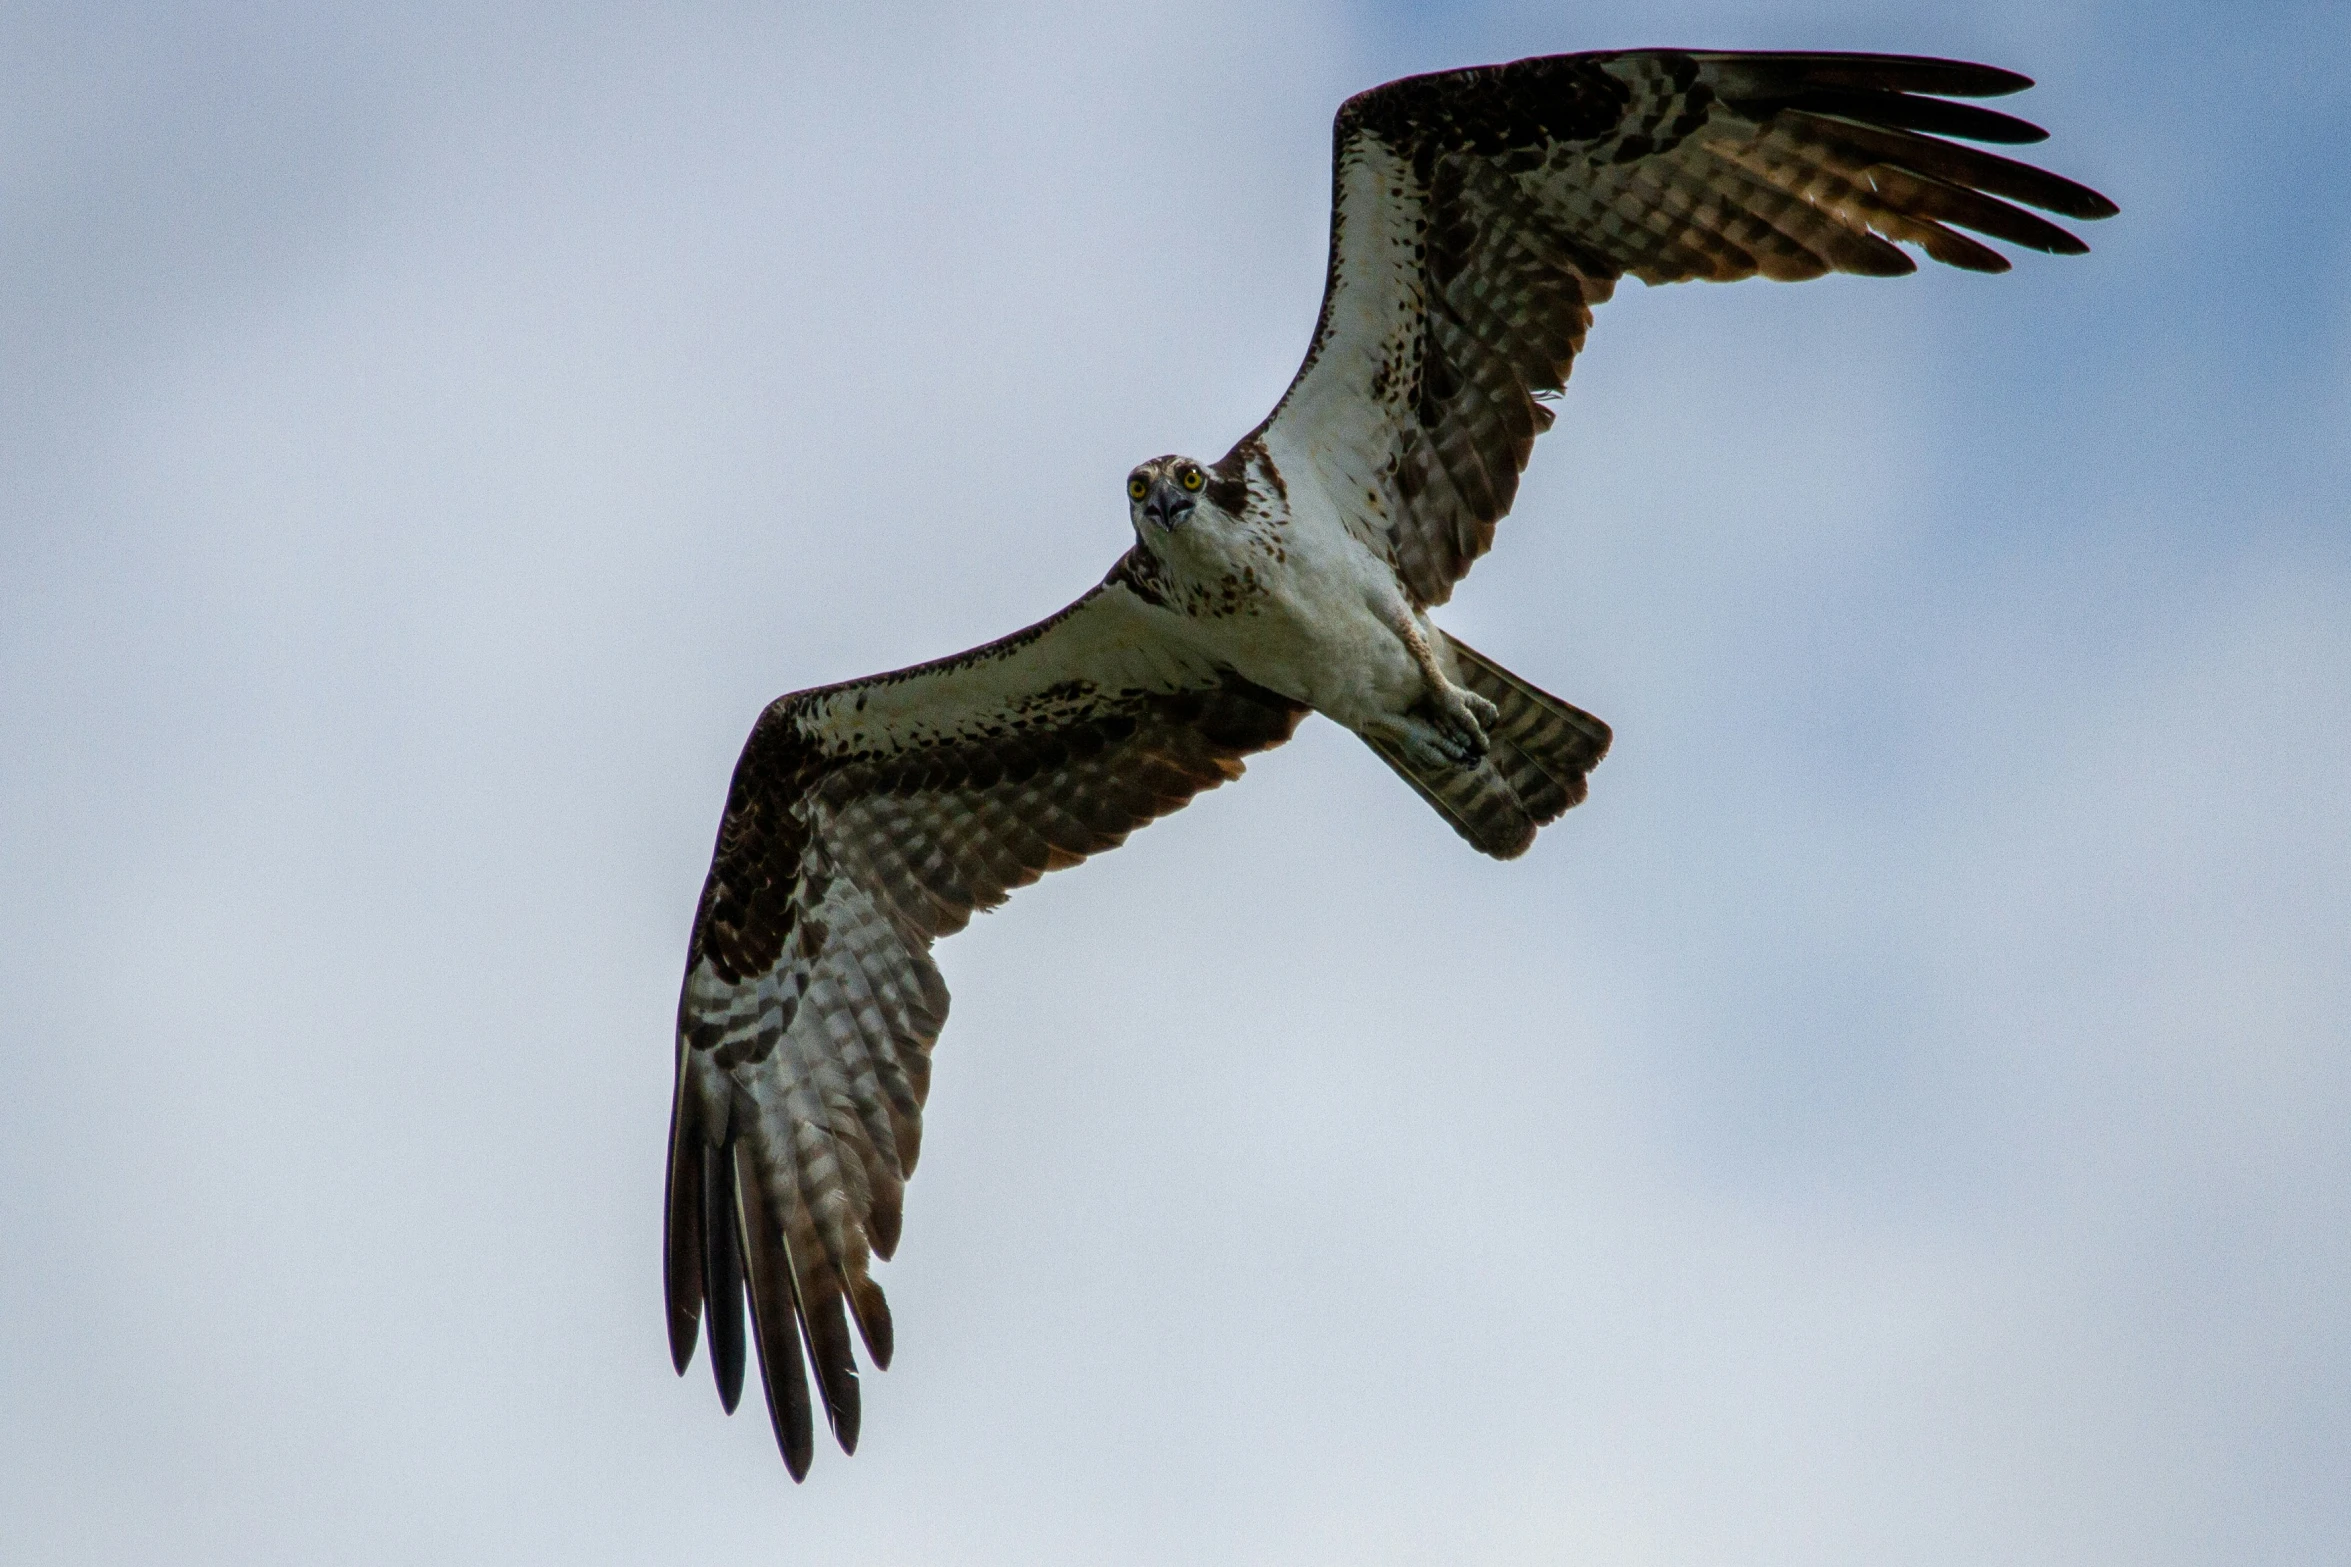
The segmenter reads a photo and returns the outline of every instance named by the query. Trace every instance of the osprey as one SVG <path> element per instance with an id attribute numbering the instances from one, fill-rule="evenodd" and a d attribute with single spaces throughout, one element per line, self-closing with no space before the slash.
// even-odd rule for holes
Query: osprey
<path id="1" fill-rule="evenodd" d="M 1954 142 L 2031 143 L 2046 133 L 2013 117 L 1949 100 L 2017 92 L 2028 78 L 1979 64 L 1885 55 L 1642 51 L 1548 57 L 1398 80 L 1351 98 L 1337 112 L 1327 289 L 1303 365 L 1270 415 L 1219 460 L 1154 457 L 1125 480 L 1133 543 L 1097 587 L 1048 620 L 953 658 L 779 698 L 757 719 L 736 767 L 690 940 L 677 1032 L 664 1261 L 670 1346 L 682 1374 L 706 1315 L 721 1402 L 734 1409 L 745 1371 L 745 1290 L 774 1433 L 796 1481 L 813 1455 L 810 1375 L 838 1444 L 854 1451 L 860 1407 L 850 1321 L 877 1368 L 892 1358 L 892 1320 L 868 1264 L 894 1252 L 947 992 L 927 949 L 1020 886 L 1100 851 L 1242 771 L 1242 757 L 1283 743 L 1311 710 L 1351 728 L 1480 852 L 1508 859 L 1576 802 L 1610 741 L 1606 724 L 1486 660 L 1429 620 L 1492 539 L 1592 318 L 1617 283 L 1913 272 L 1902 243 L 1958 268 L 1998 273 L 2010 263 L 1961 229 L 2039 251 L 2082 253 L 2077 237 L 2011 202 L 2087 220 L 2118 210 L 2084 185 Z"/>

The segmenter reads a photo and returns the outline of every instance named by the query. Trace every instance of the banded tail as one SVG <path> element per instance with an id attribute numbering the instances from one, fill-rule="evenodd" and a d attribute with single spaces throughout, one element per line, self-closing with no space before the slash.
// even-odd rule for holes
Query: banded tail
<path id="1" fill-rule="evenodd" d="M 1448 634 L 1444 639 L 1459 684 L 1496 705 L 1500 718 L 1489 730 L 1489 754 L 1473 765 L 1428 764 L 1376 739 L 1366 742 L 1473 846 L 1498 859 L 1514 858 L 1532 845 L 1538 829 L 1586 798 L 1586 774 L 1607 754 L 1612 732 L 1602 720 L 1529 684 Z"/>

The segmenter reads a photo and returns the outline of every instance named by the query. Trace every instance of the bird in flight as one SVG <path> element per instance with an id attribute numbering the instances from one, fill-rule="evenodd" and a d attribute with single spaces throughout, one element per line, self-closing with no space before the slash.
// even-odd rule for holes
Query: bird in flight
<path id="1" fill-rule="evenodd" d="M 1218 460 L 1166 455 L 1138 464 L 1124 481 L 1133 542 L 1097 586 L 1053 617 L 942 661 L 780 697 L 759 715 L 736 766 L 690 940 L 679 1012 L 667 1190 L 665 1279 L 671 1356 L 684 1373 L 705 1320 L 722 1404 L 735 1408 L 754 1347 L 776 1438 L 795 1481 L 811 1463 L 816 1404 L 844 1451 L 855 1451 L 861 1410 L 851 1322 L 876 1368 L 890 1363 L 893 1323 L 869 1263 L 894 1253 L 947 993 L 928 948 L 1042 873 L 1078 863 L 1243 771 L 1242 758 L 1284 742 L 1310 711 L 1350 728 L 1480 852 L 1509 859 L 1583 796 L 1610 729 L 1439 630 L 1429 616 L 1489 546 L 1592 318 L 1618 283 L 1910 273 L 1905 244 L 1968 271 L 2003 272 L 2010 262 L 1970 233 L 2042 252 L 2080 254 L 2082 241 L 2024 206 L 2086 221 L 2118 210 L 2086 186 L 1968 145 L 2041 141 L 2037 126 L 1960 100 L 2014 93 L 2030 80 L 1986 65 L 1883 54 L 1640 51 L 1554 56 L 1401 79 L 1347 99 L 1336 116 L 1327 288 L 1303 364 L 1270 415 Z"/>

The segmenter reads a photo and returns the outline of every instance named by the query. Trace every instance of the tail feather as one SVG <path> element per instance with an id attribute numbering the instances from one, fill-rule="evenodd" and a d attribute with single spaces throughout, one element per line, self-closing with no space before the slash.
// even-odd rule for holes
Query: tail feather
<path id="1" fill-rule="evenodd" d="M 1464 839 L 1483 852 L 1500 859 L 1514 858 L 1532 845 L 1538 826 L 1489 757 L 1472 765 L 1428 764 L 1387 739 L 1366 735 L 1366 743 L 1446 819 Z"/>
<path id="2" fill-rule="evenodd" d="M 1499 718 L 1490 728 L 1488 755 L 1471 765 L 1432 762 L 1383 739 L 1366 736 L 1367 743 L 1472 845 L 1495 858 L 1512 859 L 1530 847 L 1539 829 L 1585 798 L 1587 773 L 1605 755 L 1612 735 L 1603 721 L 1537 688 L 1449 636 L 1445 639 L 1461 685 L 1496 705 Z"/>

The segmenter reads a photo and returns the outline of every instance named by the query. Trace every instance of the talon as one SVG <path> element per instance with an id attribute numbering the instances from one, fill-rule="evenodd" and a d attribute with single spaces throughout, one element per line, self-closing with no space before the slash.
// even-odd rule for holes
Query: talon
<path id="1" fill-rule="evenodd" d="M 1438 693 L 1430 704 L 1434 727 L 1442 744 L 1458 765 L 1473 765 L 1487 755 L 1490 744 L 1484 725 L 1497 716 L 1489 703 L 1471 693 L 1452 688 Z"/>

